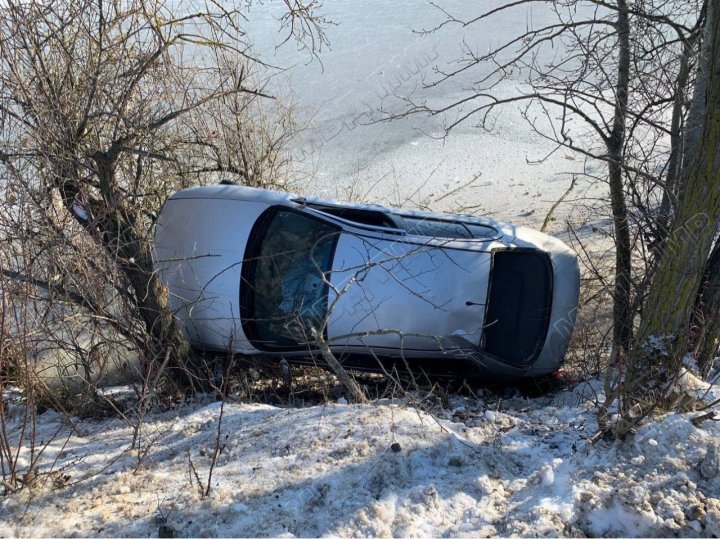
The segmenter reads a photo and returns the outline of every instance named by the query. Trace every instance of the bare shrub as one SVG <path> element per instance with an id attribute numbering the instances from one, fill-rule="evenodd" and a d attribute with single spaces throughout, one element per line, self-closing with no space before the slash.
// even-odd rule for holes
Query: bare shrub
<path id="1" fill-rule="evenodd" d="M 4 298 L 27 315 L 10 333 L 26 336 L 34 375 L 67 399 L 99 403 L 97 386 L 115 380 L 163 380 L 163 389 L 192 387 L 196 382 L 188 369 L 189 346 L 168 308 L 167 292 L 153 270 L 151 241 L 156 216 L 166 197 L 176 189 L 226 179 L 256 186 L 278 186 L 288 173 L 289 159 L 285 146 L 296 132 L 292 108 L 280 103 L 266 92 L 268 69 L 248 52 L 242 9 L 192 2 L 180 5 L 159 0 L 134 0 L 128 3 L 101 3 L 79 0 L 62 4 L 12 1 L 3 5 L 0 23 L 0 133 L 3 149 L 0 153 L 0 240 L 3 249 L 2 276 L 24 288 L 23 294 L 7 293 Z M 325 41 L 314 6 L 293 2 L 279 24 L 292 37 L 307 39 L 310 52 Z"/>

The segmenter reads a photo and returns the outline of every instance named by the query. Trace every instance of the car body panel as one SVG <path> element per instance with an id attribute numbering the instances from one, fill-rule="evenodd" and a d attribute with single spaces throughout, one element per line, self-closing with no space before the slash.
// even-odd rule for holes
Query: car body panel
<path id="1" fill-rule="evenodd" d="M 173 197 L 165 203 L 156 229 L 155 252 L 155 265 L 169 289 L 169 304 L 192 344 L 224 350 L 231 342 L 235 350 L 252 352 L 253 348 L 244 334 L 239 319 L 240 310 L 238 289 L 244 252 L 250 229 L 260 214 L 270 206 L 266 203 L 225 199 Z"/>
<path id="2" fill-rule="evenodd" d="M 445 339 L 453 337 L 470 351 L 480 345 L 491 253 L 454 249 L 445 249 L 419 242 L 413 243 L 395 238 L 383 238 L 345 233 L 339 238 L 331 280 L 339 294 L 331 292 L 330 301 L 335 303 L 330 313 L 328 338 L 332 344 L 340 349 L 369 346 L 373 348 L 394 350 L 442 352 L 446 345 Z"/>
<path id="3" fill-rule="evenodd" d="M 580 275 L 577 255 L 559 239 L 526 227 L 516 227 L 514 242 L 518 247 L 525 247 L 536 248 L 548 253 L 553 267 L 554 281 L 552 300 L 552 311 L 548 326 L 548 333 L 542 351 L 534 364 L 523 371 L 525 376 L 535 376 L 550 372 L 558 368 L 564 358 L 575 323 L 578 307 L 580 288 Z"/>

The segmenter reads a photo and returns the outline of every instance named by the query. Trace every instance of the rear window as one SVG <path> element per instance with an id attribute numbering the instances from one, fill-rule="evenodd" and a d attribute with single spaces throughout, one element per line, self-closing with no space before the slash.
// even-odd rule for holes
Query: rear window
<path id="1" fill-rule="evenodd" d="M 493 252 L 493 265 L 490 279 L 484 332 L 485 336 L 485 351 L 507 363 L 520 367 L 530 366 L 537 358 L 546 338 L 552 307 L 552 268 L 548 255 L 538 251 L 517 251 L 510 250 Z"/>

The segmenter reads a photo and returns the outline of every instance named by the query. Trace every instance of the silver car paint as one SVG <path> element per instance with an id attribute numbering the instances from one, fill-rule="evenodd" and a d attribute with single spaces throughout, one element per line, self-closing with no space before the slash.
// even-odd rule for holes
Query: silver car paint
<path id="1" fill-rule="evenodd" d="M 169 303 L 192 344 L 225 350 L 230 343 L 238 351 L 250 352 L 254 351 L 239 325 L 239 289 L 241 265 L 250 229 L 262 212 L 268 208 L 268 204 L 261 202 L 248 202 L 229 199 L 200 198 L 194 199 L 178 197 L 169 199 L 164 206 L 157 225 L 155 245 L 155 265 L 169 290 Z"/>
<path id="2" fill-rule="evenodd" d="M 343 234 L 339 240 L 331 280 L 340 294 L 335 303 L 336 292 L 330 294 L 331 309 L 328 338 L 338 347 L 369 347 L 410 351 L 414 350 L 441 351 L 444 347 L 438 337 L 454 336 L 465 340 L 469 351 L 480 345 L 488 285 L 488 277 L 491 260 L 491 253 L 446 248 L 421 243 L 411 243 L 392 237 L 380 238 L 356 234 Z"/>
<path id="3" fill-rule="evenodd" d="M 252 226 L 260 214 L 273 205 L 292 207 L 316 216 L 320 215 L 343 228 L 336 251 L 331 281 L 339 296 L 331 290 L 328 336 L 336 352 L 371 350 L 380 353 L 402 353 L 406 358 L 445 355 L 473 356 L 481 369 L 502 376 L 534 376 L 555 370 L 562 363 L 575 319 L 579 290 L 579 273 L 576 255 L 559 240 L 535 230 L 470 216 L 454 216 L 407 210 L 392 211 L 401 215 L 458 220 L 495 227 L 497 233 L 492 239 L 452 240 L 389 233 L 382 228 L 358 225 L 306 207 L 309 202 L 339 205 L 338 203 L 284 193 L 234 186 L 212 186 L 182 190 L 168 199 L 158 219 L 155 247 L 156 267 L 169 290 L 171 307 L 193 344 L 220 350 L 232 349 L 247 354 L 259 353 L 246 338 L 240 324 L 239 288 L 242 259 Z M 548 252 L 553 268 L 553 304 L 547 339 L 537 360 L 531 367 L 520 369 L 475 353 L 481 338 L 491 254 L 494 249 L 531 248 Z M 341 204 L 345 206 L 389 212 L 385 207 Z"/>

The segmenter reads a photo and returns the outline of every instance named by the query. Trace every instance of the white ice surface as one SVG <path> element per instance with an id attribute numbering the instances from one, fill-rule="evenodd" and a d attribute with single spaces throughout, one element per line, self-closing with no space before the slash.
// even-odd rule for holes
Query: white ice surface
<path id="1" fill-rule="evenodd" d="M 318 195 L 407 206 L 425 206 L 442 211 L 458 210 L 494 216 L 501 220 L 538 226 L 542 223 L 548 209 L 568 189 L 573 172 L 598 172 L 599 165 L 557 149 L 555 145 L 534 133 L 516 106 L 503 109 L 494 119 L 490 132 L 476 126 L 473 120 L 459 126 L 443 139 L 443 127 L 454 119 L 456 113 L 444 116 L 417 115 L 390 122 L 373 123 L 382 116 L 377 110 L 402 111 L 398 96 L 439 105 L 466 94 L 472 83 L 487 72 L 487 66 L 474 69 L 436 88 L 422 89 L 423 83 L 432 80 L 434 68 L 447 69 L 448 63 L 461 59 L 463 45 L 483 53 L 532 24 L 536 27 L 555 21 L 555 15 L 543 4 L 517 7 L 483 25 L 450 25 L 426 36 L 417 32 L 437 26 L 443 19 L 442 13 L 428 2 L 417 0 L 367 0 L 360 5 L 350 0 L 332 0 L 321 11 L 336 24 L 325 28 L 331 46 L 320 52 L 321 63 L 312 60 L 307 53 L 298 52 L 292 41 L 277 48 L 287 34 L 275 30 L 284 4 L 278 0 L 256 5 L 250 10 L 248 27 L 258 55 L 284 70 L 271 85 L 282 98 L 291 95 L 301 117 L 309 121 L 309 127 L 298 139 L 292 153 L 303 180 L 292 188 Z M 438 3 L 459 18 L 468 19 L 503 2 L 495 0 L 480 3 L 445 0 Z M 495 89 L 498 96 L 513 95 L 528 89 L 513 77 Z M 587 195 L 604 197 L 605 188 L 580 182 L 572 199 Z M 557 46 L 539 49 L 539 61 L 549 60 L 558 53 Z M 562 220 L 570 214 L 569 205 L 559 208 L 555 230 L 563 229 Z M 591 138 L 579 124 L 576 131 L 590 143 Z M 451 192 L 474 181 L 472 188 Z M 539 118 L 537 110 L 530 115 Z"/>

